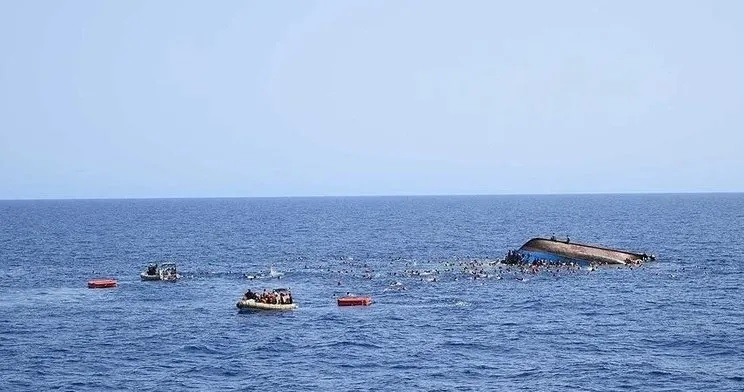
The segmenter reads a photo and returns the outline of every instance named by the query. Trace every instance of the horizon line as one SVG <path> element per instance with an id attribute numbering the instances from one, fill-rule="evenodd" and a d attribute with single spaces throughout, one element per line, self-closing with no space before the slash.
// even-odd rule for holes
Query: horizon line
<path id="1" fill-rule="evenodd" d="M 552 193 L 484 193 L 422 194 L 363 194 L 335 195 L 331 194 L 325 195 L 285 195 L 263 196 L 145 196 L 123 197 L 65 197 L 11 198 L 0 198 L 0 201 L 69 201 L 122 200 L 157 200 L 222 199 L 291 199 L 314 198 L 368 198 L 379 197 L 383 198 L 406 197 L 471 197 L 526 196 L 582 196 L 605 195 L 685 195 L 744 194 L 744 191 L 630 191 L 626 192 L 574 192 Z"/>

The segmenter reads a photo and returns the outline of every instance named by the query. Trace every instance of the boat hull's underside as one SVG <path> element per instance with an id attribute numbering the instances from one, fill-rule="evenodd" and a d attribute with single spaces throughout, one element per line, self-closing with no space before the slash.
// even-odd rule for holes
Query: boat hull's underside
<path id="1" fill-rule="evenodd" d="M 542 260 L 550 262 L 574 262 L 582 264 L 617 264 L 621 265 L 638 263 L 648 259 L 648 255 L 626 251 L 589 245 L 574 243 L 569 243 L 555 240 L 540 238 L 533 238 L 526 243 L 517 251 L 522 257 L 522 261 L 527 262 L 536 262 Z"/>

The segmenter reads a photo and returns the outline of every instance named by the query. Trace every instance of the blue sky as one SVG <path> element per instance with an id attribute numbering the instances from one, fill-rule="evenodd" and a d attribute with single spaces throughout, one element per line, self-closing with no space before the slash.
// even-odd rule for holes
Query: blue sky
<path id="1" fill-rule="evenodd" d="M 68 198 L 543 193 L 666 192 L 744 191 L 744 3 L 737 1 L 411 1 L 313 1 L 295 2 L 247 1 L 205 2 L 207 1 L 0 1 L 0 198 Z"/>

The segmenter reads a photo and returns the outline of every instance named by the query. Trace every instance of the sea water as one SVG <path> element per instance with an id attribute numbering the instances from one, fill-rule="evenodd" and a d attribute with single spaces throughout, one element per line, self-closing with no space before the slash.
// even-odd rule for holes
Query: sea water
<path id="1" fill-rule="evenodd" d="M 475 196 L 23 201 L 0 201 L 0 391 L 198 390 L 243 391 L 481 390 L 650 391 L 744 390 L 744 194 L 670 194 L 666 195 Z M 657 255 L 657 261 L 637 267 L 547 271 L 535 274 L 506 269 L 495 261 L 533 236 L 552 236 Z M 258 290 L 289 287 L 300 309 L 290 312 L 239 313 L 235 303 L 247 289 Z M 177 261 L 182 278 L 179 282 L 142 282 L 138 274 L 158 260 Z M 347 292 L 374 297 L 370 307 L 339 308 L 334 300 Z M 99 277 L 116 277 L 120 286 L 112 289 L 87 289 L 86 280 Z M 484 274 L 474 275 L 471 266 L 484 266 Z"/>

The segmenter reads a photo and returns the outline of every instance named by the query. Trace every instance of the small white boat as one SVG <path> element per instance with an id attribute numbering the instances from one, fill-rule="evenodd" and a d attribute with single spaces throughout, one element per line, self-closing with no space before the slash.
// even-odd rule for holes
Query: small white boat
<path id="1" fill-rule="evenodd" d="M 259 302 L 253 299 L 239 300 L 236 305 L 239 309 L 244 310 L 281 310 L 281 311 L 297 309 L 298 305 L 294 303 L 290 304 L 271 304 L 267 303 Z"/>
<path id="2" fill-rule="evenodd" d="M 140 273 L 141 280 L 146 281 L 174 281 L 179 279 L 180 275 L 178 274 L 176 264 L 171 262 L 160 263 L 159 267 L 156 263 L 149 266 L 147 271 Z"/>

